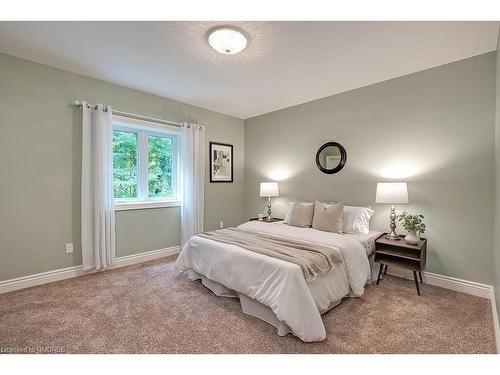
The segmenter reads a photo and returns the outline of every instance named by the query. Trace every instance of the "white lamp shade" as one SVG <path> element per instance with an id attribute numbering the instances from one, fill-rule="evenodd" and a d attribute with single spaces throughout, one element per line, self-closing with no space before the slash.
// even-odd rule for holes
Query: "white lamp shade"
<path id="1" fill-rule="evenodd" d="M 260 197 L 275 197 L 279 196 L 279 190 L 278 183 L 276 182 L 261 182 L 260 187 Z"/>
<path id="2" fill-rule="evenodd" d="M 404 182 L 388 182 L 384 183 L 377 183 L 376 196 L 376 203 L 397 204 L 406 204 L 409 202 L 408 197 L 407 184 Z"/>

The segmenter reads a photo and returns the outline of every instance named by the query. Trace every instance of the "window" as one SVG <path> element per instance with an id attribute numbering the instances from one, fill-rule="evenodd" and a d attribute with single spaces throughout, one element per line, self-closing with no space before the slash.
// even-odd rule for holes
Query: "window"
<path id="1" fill-rule="evenodd" d="M 178 133 L 175 129 L 154 123 L 113 116 L 113 181 L 115 205 L 115 210 L 179 205 L 177 193 L 178 189 L 177 168 L 178 163 L 177 140 Z"/>

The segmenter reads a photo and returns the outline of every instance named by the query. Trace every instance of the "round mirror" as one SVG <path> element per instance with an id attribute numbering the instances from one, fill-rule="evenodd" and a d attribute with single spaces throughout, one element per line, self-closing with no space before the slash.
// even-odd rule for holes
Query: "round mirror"
<path id="1" fill-rule="evenodd" d="M 316 163 L 318 167 L 323 173 L 330 174 L 336 173 L 340 171 L 344 166 L 347 159 L 347 155 L 346 151 L 342 145 L 336 142 L 328 142 L 321 146 L 318 150 L 316 154 Z"/>

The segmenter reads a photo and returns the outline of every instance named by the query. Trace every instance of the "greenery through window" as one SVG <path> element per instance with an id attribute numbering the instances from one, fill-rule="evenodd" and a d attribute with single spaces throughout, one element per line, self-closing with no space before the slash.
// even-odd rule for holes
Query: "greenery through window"
<path id="1" fill-rule="evenodd" d="M 149 197 L 168 197 L 172 196 L 172 185 L 173 181 L 172 176 L 172 169 L 173 165 L 172 160 L 172 139 L 170 138 L 160 136 L 150 135 L 148 145 L 148 160 L 149 164 L 148 173 L 148 189 Z"/>
<path id="2" fill-rule="evenodd" d="M 113 133 L 113 167 L 114 189 L 114 197 L 122 199 L 138 198 L 138 179 L 137 149 L 138 141 L 137 134 L 124 131 L 115 131 Z"/>
<path id="3" fill-rule="evenodd" d="M 177 180 L 176 172 L 177 164 L 176 137 L 175 133 L 153 129 L 146 129 L 132 125 L 115 122 L 113 132 L 113 163 L 114 197 L 117 202 L 135 201 L 176 200 L 177 190 L 176 186 Z"/>

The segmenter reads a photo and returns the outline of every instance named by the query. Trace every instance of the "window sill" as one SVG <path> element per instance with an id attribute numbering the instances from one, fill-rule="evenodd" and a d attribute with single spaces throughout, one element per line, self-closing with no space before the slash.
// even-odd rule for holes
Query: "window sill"
<path id="1" fill-rule="evenodd" d="M 137 202 L 122 202 L 114 204 L 114 210 L 117 211 L 131 210 L 142 209 L 149 209 L 169 207 L 176 207 L 181 206 L 181 202 L 177 200 L 171 200 L 169 201 L 159 201 Z"/>

